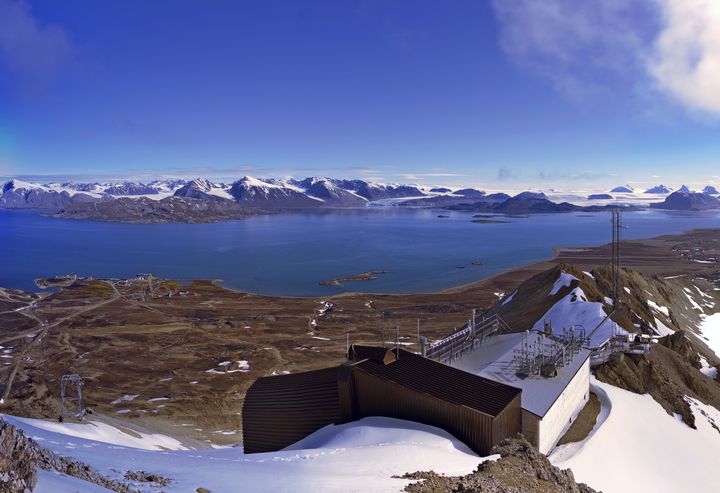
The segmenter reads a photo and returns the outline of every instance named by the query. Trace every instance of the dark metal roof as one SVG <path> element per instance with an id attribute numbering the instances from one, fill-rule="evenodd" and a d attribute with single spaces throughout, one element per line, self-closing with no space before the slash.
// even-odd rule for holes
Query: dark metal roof
<path id="1" fill-rule="evenodd" d="M 393 350 L 397 360 L 386 364 L 371 358 L 361 360 L 354 366 L 377 376 L 394 382 L 417 391 L 426 393 L 447 402 L 468 407 L 491 416 L 497 416 L 515 397 L 521 393 L 521 389 L 493 381 L 446 365 L 401 349 Z M 365 347 L 359 351 L 360 347 L 355 346 L 356 354 L 370 354 Z M 384 350 L 384 348 L 374 348 Z"/>
<path id="2" fill-rule="evenodd" d="M 352 345 L 348 352 L 348 360 L 357 362 L 366 359 L 370 359 L 379 363 L 388 364 L 396 360 L 396 356 L 392 349 L 373 346 L 368 346 Z"/>

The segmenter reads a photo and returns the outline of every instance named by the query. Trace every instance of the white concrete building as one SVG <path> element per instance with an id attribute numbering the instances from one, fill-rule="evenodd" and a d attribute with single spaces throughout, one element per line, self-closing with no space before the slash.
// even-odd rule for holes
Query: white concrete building
<path id="1" fill-rule="evenodd" d="M 568 354 L 564 365 L 557 366 L 553 376 L 544 376 L 533 374 L 526 376 L 521 371 L 522 351 L 527 349 L 529 339 L 538 349 L 540 344 L 546 346 L 545 354 L 549 355 L 558 350 L 558 344 L 535 333 L 528 336 L 524 333 L 492 336 L 473 351 L 464 355 L 461 359 L 452 363 L 453 366 L 501 383 L 522 389 L 521 399 L 522 417 L 522 434 L 541 452 L 547 454 L 552 450 L 585 405 L 589 397 L 590 365 L 590 351 L 582 348 L 572 356 Z"/>

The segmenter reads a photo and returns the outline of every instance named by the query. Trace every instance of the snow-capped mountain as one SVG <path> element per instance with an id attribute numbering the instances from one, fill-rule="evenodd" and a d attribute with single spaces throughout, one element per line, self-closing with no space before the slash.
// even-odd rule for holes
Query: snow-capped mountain
<path id="1" fill-rule="evenodd" d="M 2 185 L 0 197 L 0 208 L 17 209 L 53 209 L 65 207 L 70 204 L 98 200 L 97 196 L 72 189 L 66 188 L 56 184 L 42 185 L 13 179 L 6 182 Z"/>
<path id="2" fill-rule="evenodd" d="M 349 207 L 361 207 L 367 205 L 368 199 L 359 195 L 354 191 L 342 188 L 334 180 L 327 178 L 307 178 L 301 181 L 291 180 L 290 183 L 297 187 L 310 197 L 318 199 L 329 205 L 339 205 Z"/>
<path id="3" fill-rule="evenodd" d="M 701 193 L 676 191 L 665 198 L 664 202 L 650 204 L 653 208 L 677 210 L 683 210 L 694 211 L 714 209 L 720 208 L 720 200 L 710 195 Z"/>
<path id="4" fill-rule="evenodd" d="M 379 184 L 356 179 L 354 180 L 333 180 L 334 184 L 342 188 L 353 192 L 369 201 L 414 197 L 418 197 L 426 195 L 419 187 L 414 185 L 392 184 Z"/>
<path id="5" fill-rule="evenodd" d="M 265 209 L 300 208 L 314 208 L 322 206 L 323 200 L 310 197 L 297 187 L 287 185 L 279 181 L 274 183 L 256 178 L 246 176 L 231 185 L 229 192 L 233 199 L 237 202 L 247 206 Z"/>
<path id="6" fill-rule="evenodd" d="M 104 193 L 111 195 L 129 196 L 142 195 L 153 195 L 157 194 L 161 191 L 156 187 L 137 182 L 125 182 L 109 186 L 104 189 Z"/>
<path id="7" fill-rule="evenodd" d="M 219 185 L 202 178 L 198 178 L 186 183 L 175 191 L 173 195 L 176 197 L 181 197 L 204 200 L 233 200 L 233 196 L 229 192 L 230 187 Z"/>
<path id="8" fill-rule="evenodd" d="M 155 181 L 148 184 L 132 181 L 109 183 L 77 183 L 71 182 L 39 184 L 16 179 L 12 179 L 2 184 L 0 199 L 0 208 L 15 209 L 57 209 L 66 207 L 72 204 L 125 197 L 137 198 L 142 197 L 148 197 L 158 200 L 173 195 L 175 190 L 186 183 L 184 180 Z"/>
<path id="9" fill-rule="evenodd" d="M 487 194 L 483 191 L 478 190 L 471 188 L 464 188 L 466 189 L 461 189 L 454 192 L 453 191 L 453 195 L 457 195 L 462 196 L 466 198 L 475 198 L 480 199 Z"/>
<path id="10" fill-rule="evenodd" d="M 643 193 L 650 194 L 668 194 L 672 192 L 672 189 L 662 184 L 648 189 Z"/>
<path id="11" fill-rule="evenodd" d="M 499 202 L 511 197 L 503 193 L 488 193 L 475 187 L 458 189 L 404 184 L 381 184 L 358 179 L 341 179 L 326 177 L 310 177 L 302 179 L 257 178 L 246 176 L 229 184 L 219 183 L 200 177 L 190 181 L 179 179 L 144 182 L 134 181 L 34 183 L 15 179 L 0 184 L 0 208 L 57 210 L 79 203 L 120 198 L 161 200 L 173 196 L 181 199 L 215 201 L 231 201 L 247 207 L 266 210 L 324 208 L 361 208 L 370 205 L 399 205 L 411 207 L 446 207 L 477 202 Z M 653 195 L 668 195 L 674 190 L 664 185 L 652 187 L 641 194 L 630 185 L 614 187 L 611 192 L 628 195 L 615 196 L 593 195 L 562 196 L 555 193 L 548 197 L 541 193 L 527 192 L 519 197 L 523 200 L 538 199 L 561 200 L 573 203 L 594 199 L 615 200 L 635 204 L 653 199 Z M 710 196 L 720 195 L 715 187 L 708 186 L 703 189 L 703 194 Z M 678 191 L 682 193 L 694 193 L 684 184 Z"/>

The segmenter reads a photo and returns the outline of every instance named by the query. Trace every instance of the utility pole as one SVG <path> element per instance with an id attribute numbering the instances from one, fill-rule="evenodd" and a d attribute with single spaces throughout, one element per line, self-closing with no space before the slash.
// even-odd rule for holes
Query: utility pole
<path id="1" fill-rule="evenodd" d="M 384 316 L 384 311 L 381 311 L 381 341 L 382 347 L 386 347 L 385 335 Z"/>
<path id="2" fill-rule="evenodd" d="M 620 300 L 621 293 L 620 284 L 620 241 L 621 219 L 621 214 L 620 209 L 616 208 L 612 210 L 612 255 L 611 266 L 613 281 L 613 302 L 614 308 L 618 307 Z"/>
<path id="3" fill-rule="evenodd" d="M 474 307 L 472 310 L 472 327 L 471 332 L 472 342 L 473 348 L 475 344 L 476 332 L 476 310 Z"/>
<path id="4" fill-rule="evenodd" d="M 397 325 L 396 328 L 396 358 L 399 359 L 400 354 L 399 347 L 400 349 L 399 338 L 399 325 Z"/>
<path id="5" fill-rule="evenodd" d="M 418 346 L 420 346 L 420 320 L 418 317 L 417 322 L 417 336 Z"/>

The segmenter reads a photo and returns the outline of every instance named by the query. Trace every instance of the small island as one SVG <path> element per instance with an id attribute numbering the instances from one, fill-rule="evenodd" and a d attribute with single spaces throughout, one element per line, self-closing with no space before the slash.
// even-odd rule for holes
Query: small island
<path id="1" fill-rule="evenodd" d="M 369 271 L 358 274 L 339 277 L 326 280 L 318 282 L 320 285 L 327 286 L 343 286 L 343 283 L 351 281 L 367 281 L 376 280 L 379 275 L 386 274 L 388 271 Z"/>

